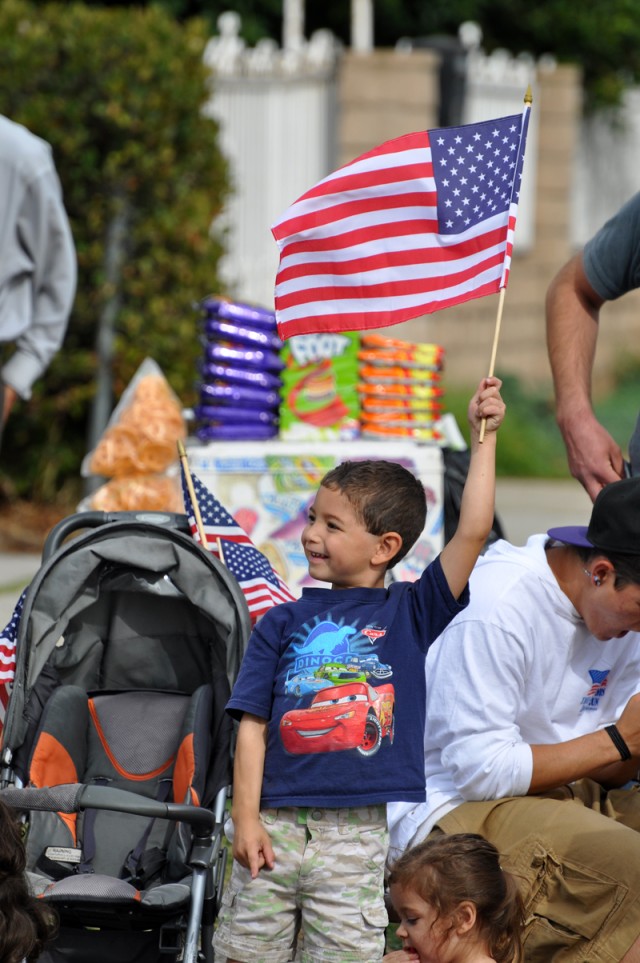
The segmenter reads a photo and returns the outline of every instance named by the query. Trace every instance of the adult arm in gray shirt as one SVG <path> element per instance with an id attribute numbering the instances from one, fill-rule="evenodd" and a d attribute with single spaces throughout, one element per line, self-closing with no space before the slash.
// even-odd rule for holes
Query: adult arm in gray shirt
<path id="1" fill-rule="evenodd" d="M 557 421 L 565 442 L 571 472 L 583 485 L 593 500 L 603 486 L 624 476 L 625 470 L 622 449 L 595 417 L 592 401 L 592 374 L 599 330 L 600 310 L 602 304 L 640 286 L 640 193 L 638 193 L 594 235 L 585 248 L 562 267 L 549 286 L 546 299 L 547 344 L 554 383 Z"/>
<path id="2" fill-rule="evenodd" d="M 16 397 L 29 398 L 33 384 L 43 373 L 62 344 L 75 294 L 76 282 L 76 260 L 74 244 L 50 147 L 24 128 L 0 117 L 0 134 L 4 147 L 0 155 L 0 192 L 4 199 L 3 236 L 0 242 L 3 266 L 0 270 L 0 340 L 15 343 L 15 351 L 3 367 L 1 374 L 4 385 L 3 421 L 7 418 Z"/>

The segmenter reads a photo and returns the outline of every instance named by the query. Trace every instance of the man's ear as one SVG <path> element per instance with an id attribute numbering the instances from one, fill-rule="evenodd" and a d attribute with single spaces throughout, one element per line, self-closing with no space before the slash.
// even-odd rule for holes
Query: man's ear
<path id="1" fill-rule="evenodd" d="M 378 537 L 378 544 L 372 560 L 373 564 L 388 564 L 395 556 L 401 548 L 403 543 L 402 538 L 397 532 L 387 532 Z"/>
<path id="2" fill-rule="evenodd" d="M 615 568 L 608 558 L 599 558 L 592 563 L 591 570 L 591 576 L 593 583 L 596 587 L 600 586 L 608 578 L 613 578 L 615 585 Z"/>

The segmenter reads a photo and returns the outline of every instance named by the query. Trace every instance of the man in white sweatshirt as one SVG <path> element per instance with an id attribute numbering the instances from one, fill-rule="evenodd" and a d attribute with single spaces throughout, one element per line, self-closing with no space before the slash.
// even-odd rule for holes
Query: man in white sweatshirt
<path id="1" fill-rule="evenodd" d="M 596 498 L 588 528 L 569 526 L 531 537 L 523 548 L 499 541 L 479 561 L 470 581 L 471 602 L 434 643 L 427 657 L 427 717 L 425 739 L 427 802 L 416 806 L 395 804 L 389 810 L 393 854 L 433 833 L 479 832 L 501 851 L 504 864 L 521 882 L 527 917 L 525 937 L 526 960 L 607 963 L 640 961 L 640 794 L 635 779 L 640 760 L 640 478 L 631 478 L 608 484 Z"/>
<path id="2" fill-rule="evenodd" d="M 17 398 L 29 399 L 34 382 L 41 376 L 62 344 L 75 294 L 77 271 L 75 249 L 50 146 L 24 127 L 0 115 L 0 359 L 8 353 L 2 346 L 8 344 L 14 347 L 0 371 L 0 433 Z"/>

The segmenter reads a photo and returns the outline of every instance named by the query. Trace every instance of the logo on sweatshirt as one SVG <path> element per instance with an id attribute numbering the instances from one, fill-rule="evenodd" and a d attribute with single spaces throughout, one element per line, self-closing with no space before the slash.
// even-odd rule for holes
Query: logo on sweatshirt
<path id="1" fill-rule="evenodd" d="M 582 697 L 580 711 L 594 711 L 598 709 L 602 698 L 605 694 L 610 669 L 602 670 L 590 669 L 589 673 L 592 683 L 586 694 Z"/>

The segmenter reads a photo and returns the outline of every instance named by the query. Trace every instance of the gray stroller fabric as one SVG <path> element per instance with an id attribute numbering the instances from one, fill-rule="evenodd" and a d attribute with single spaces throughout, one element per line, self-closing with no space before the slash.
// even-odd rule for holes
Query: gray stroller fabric
<path id="1" fill-rule="evenodd" d="M 52 696 L 45 709 L 29 763 L 31 784 L 52 799 L 53 811 L 31 810 L 26 844 L 28 868 L 44 877 L 37 889 L 50 900 L 67 899 L 72 891 L 77 898 L 95 899 L 98 891 L 104 897 L 104 878 L 110 876 L 119 881 L 130 880 L 132 893 L 126 899 L 140 900 L 138 889 L 154 886 L 171 879 L 171 866 L 178 879 L 184 874 L 186 847 L 173 823 L 136 814 L 89 810 L 68 814 L 59 810 L 54 787 L 56 779 L 133 791 L 148 798 L 173 801 L 177 792 L 179 802 L 197 800 L 204 788 L 204 772 L 196 757 L 209 757 L 210 686 L 200 686 L 192 696 L 143 691 L 97 694 L 90 698 L 79 686 L 61 686 Z M 149 862 L 136 861 L 130 856 L 139 848 L 153 855 L 153 873 L 149 875 Z M 193 751 L 191 726 L 199 722 L 197 754 Z M 110 891 L 118 900 L 130 891 L 119 887 Z M 63 805 L 72 786 L 64 785 Z M 78 880 L 69 891 L 69 876 Z M 182 889 L 177 895 L 184 900 Z"/>

